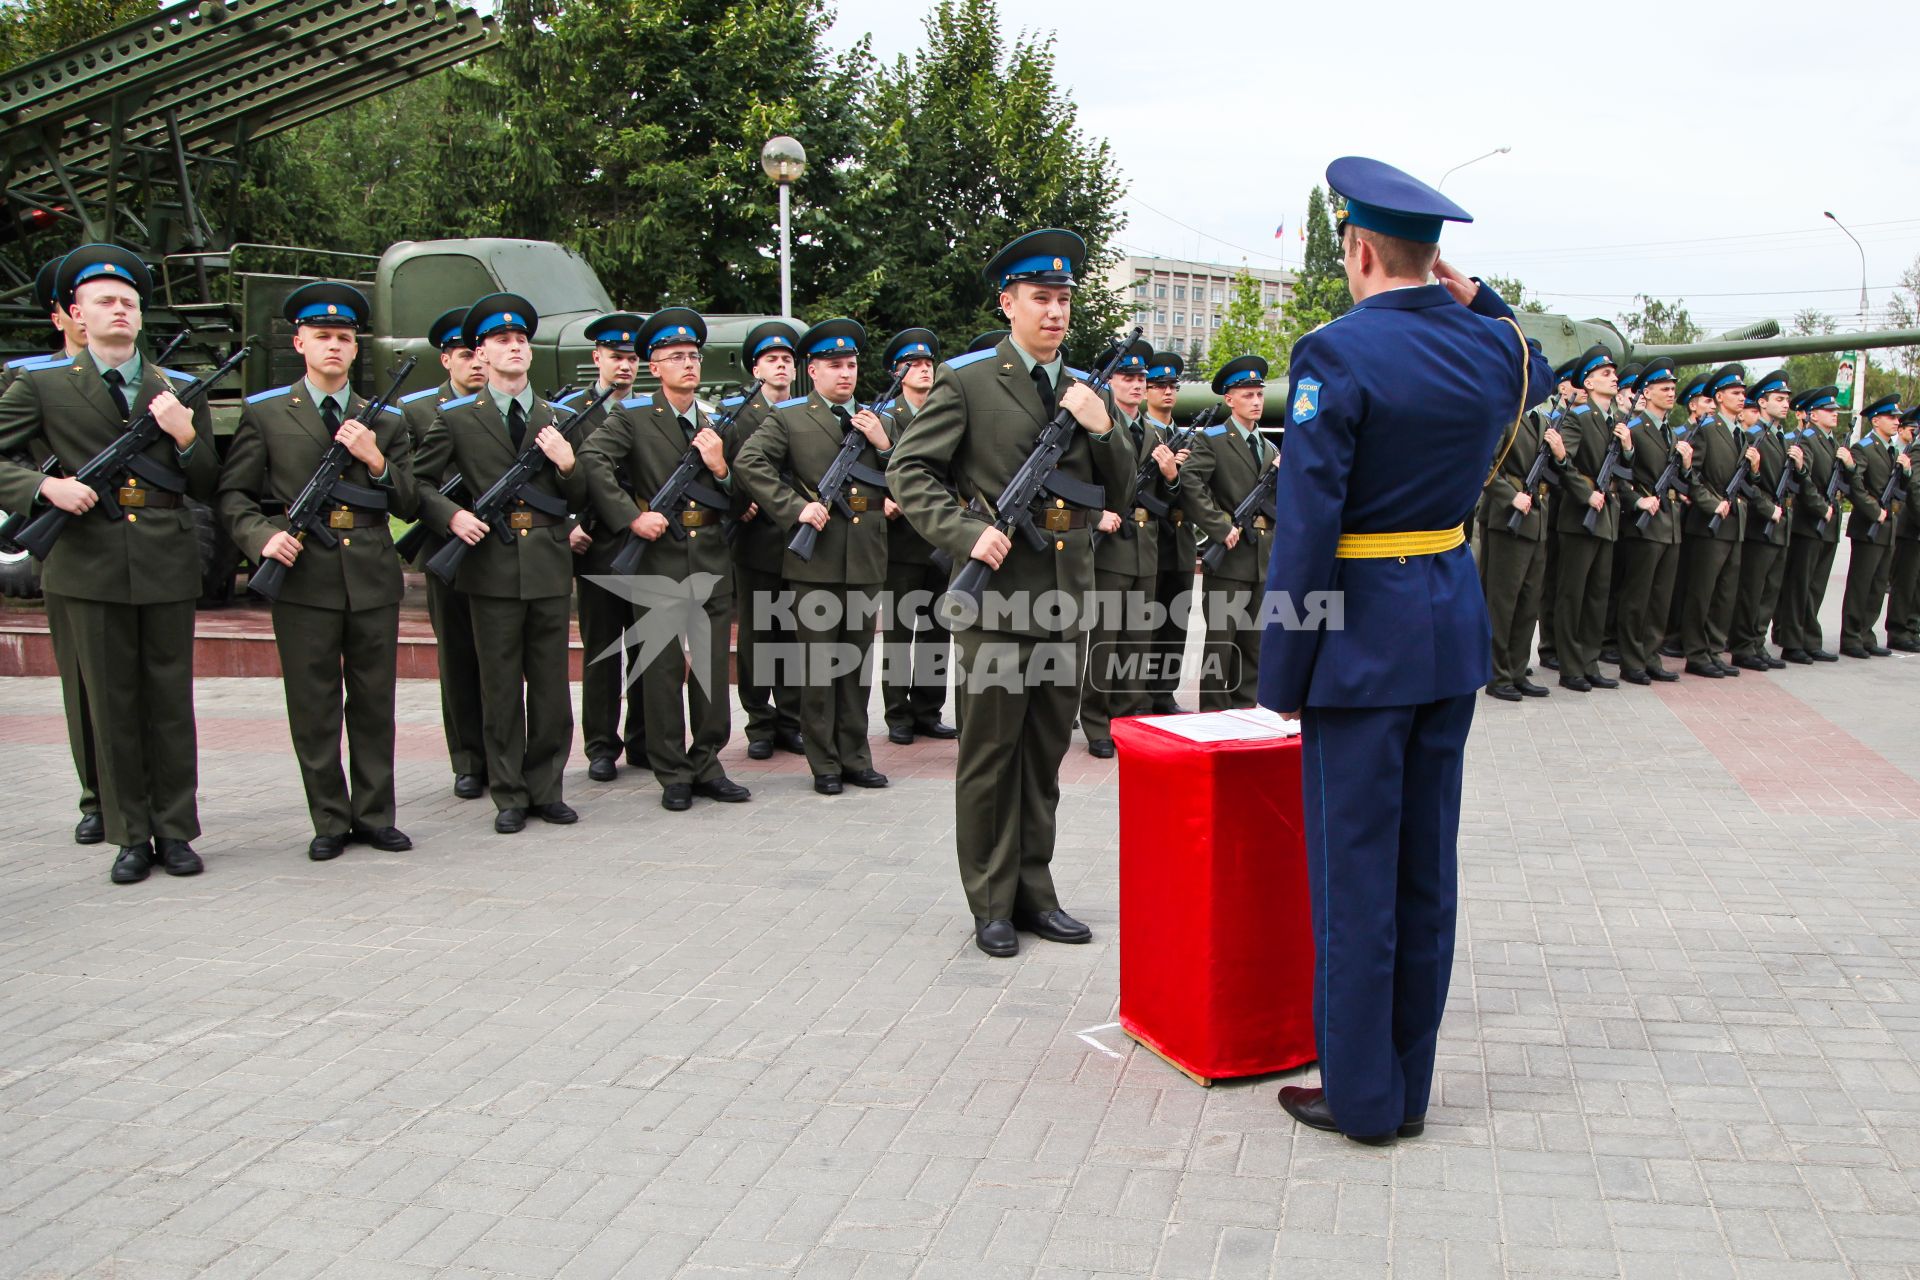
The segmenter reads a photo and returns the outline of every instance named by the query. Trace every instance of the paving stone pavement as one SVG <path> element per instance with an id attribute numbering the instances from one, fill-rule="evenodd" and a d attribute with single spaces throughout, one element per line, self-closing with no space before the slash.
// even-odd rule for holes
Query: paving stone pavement
<path id="1" fill-rule="evenodd" d="M 204 876 L 110 886 L 107 854 L 71 845 L 72 787 L 52 681 L 0 681 L 8 817 L 0 857 L 0 1274 L 15 1277 L 685 1277 L 952 1278 L 1520 1276 L 1887 1277 L 1920 1273 L 1920 661 L 1886 659 L 1507 706 L 1482 699 L 1470 748 L 1463 829 L 1460 943 L 1427 1136 L 1379 1151 L 1294 1127 L 1273 1101 L 1279 1077 L 1203 1091 L 1109 1029 L 1117 1004 L 1116 770 L 1075 749 L 1066 768 L 1057 872 L 1066 903 L 1097 930 L 1090 947 L 1029 943 L 1017 961 L 991 961 L 973 950 L 951 858 L 951 744 L 875 745 L 892 790 L 819 799 L 794 757 L 754 765 L 736 737 L 727 762 L 755 801 L 665 815 L 649 777 L 567 781 L 583 823 L 497 838 L 487 805 L 449 796 L 432 685 L 403 682 L 399 816 L 418 848 L 313 864 L 275 680 L 201 682 Z"/>

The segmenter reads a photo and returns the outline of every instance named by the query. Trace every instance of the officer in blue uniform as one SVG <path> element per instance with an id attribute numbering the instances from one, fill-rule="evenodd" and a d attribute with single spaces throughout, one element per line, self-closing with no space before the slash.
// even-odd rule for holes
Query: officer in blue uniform
<path id="1" fill-rule="evenodd" d="M 1462 528 L 1524 410 L 1552 392 L 1551 367 L 1519 330 L 1498 294 L 1437 259 L 1441 226 L 1471 216 L 1421 181 L 1379 161 L 1347 156 L 1328 166 L 1354 309 L 1299 340 L 1291 357 L 1288 446 L 1280 472 L 1259 687 L 1260 704 L 1302 721 L 1304 812 L 1316 961 L 1315 1021 L 1323 1088 L 1283 1088 L 1280 1102 L 1299 1122 L 1375 1144 L 1422 1132 L 1453 950 L 1462 766 L 1476 692 L 1490 676 L 1490 623 Z"/>

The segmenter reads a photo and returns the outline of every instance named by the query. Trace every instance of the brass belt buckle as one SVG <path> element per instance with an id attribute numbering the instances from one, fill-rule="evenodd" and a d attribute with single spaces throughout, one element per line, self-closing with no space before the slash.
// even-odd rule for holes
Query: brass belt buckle
<path id="1" fill-rule="evenodd" d="M 1057 508 L 1045 510 L 1044 517 L 1044 526 L 1047 531 L 1052 532 L 1066 531 L 1071 528 L 1071 514 L 1068 510 Z"/>
<path id="2" fill-rule="evenodd" d="M 524 510 L 510 512 L 508 516 L 508 524 L 510 529 L 517 530 L 530 530 L 533 526 L 533 512 Z"/>
<path id="3" fill-rule="evenodd" d="M 1146 525 L 1150 519 L 1150 512 L 1144 507 L 1137 507 L 1133 509 L 1132 517 L 1135 523 L 1142 526 Z"/>
<path id="4" fill-rule="evenodd" d="M 852 496 L 847 499 L 849 508 L 856 513 L 868 511 L 869 499 L 863 496 Z"/>
<path id="5" fill-rule="evenodd" d="M 1254 524 L 1255 529 L 1261 531 L 1268 531 L 1272 528 L 1271 523 L 1263 514 L 1255 517 Z"/>
<path id="6" fill-rule="evenodd" d="M 692 528 L 698 528 L 704 526 L 706 519 L 705 512 L 690 508 L 683 510 L 680 514 L 680 522 L 683 527 Z"/>
<path id="7" fill-rule="evenodd" d="M 342 507 L 328 512 L 328 527 L 335 530 L 350 529 L 354 528 L 354 515 L 350 508 Z"/>
<path id="8" fill-rule="evenodd" d="M 124 508 L 144 508 L 146 504 L 146 491 L 132 485 L 118 487 L 118 505 Z"/>

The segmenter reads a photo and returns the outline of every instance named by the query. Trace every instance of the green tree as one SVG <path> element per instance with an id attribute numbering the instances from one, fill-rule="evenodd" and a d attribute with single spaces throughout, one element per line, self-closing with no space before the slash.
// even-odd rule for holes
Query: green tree
<path id="1" fill-rule="evenodd" d="M 0 70 L 4 70 L 98 35 L 137 18 L 156 12 L 159 7 L 157 0 L 0 0 Z"/>
<path id="2" fill-rule="evenodd" d="M 1704 335 L 1704 330 L 1693 322 L 1683 300 L 1667 301 L 1638 294 L 1635 299 L 1639 309 L 1618 316 L 1618 327 L 1636 344 L 1676 344 L 1696 341 Z"/>
<path id="3" fill-rule="evenodd" d="M 1282 357 L 1275 365 L 1276 371 L 1285 366 L 1285 354 L 1299 337 L 1351 309 L 1353 302 L 1347 283 L 1340 244 L 1334 232 L 1325 194 L 1318 185 L 1310 192 L 1306 222 L 1306 241 L 1302 268 L 1292 285 L 1291 294 L 1281 309 Z"/>
<path id="4" fill-rule="evenodd" d="M 1225 316 L 1208 345 L 1204 361 L 1196 362 L 1195 374 L 1208 379 L 1225 363 L 1245 355 L 1260 355 L 1269 362 L 1271 372 L 1277 373 L 1285 367 L 1288 339 L 1284 330 L 1268 321 L 1262 283 L 1243 267 L 1235 276 Z"/>
<path id="5" fill-rule="evenodd" d="M 1877 385 L 1868 389 L 1871 396 L 1894 392 L 1900 394 L 1902 405 L 1911 405 L 1920 393 L 1920 346 L 1910 345 L 1879 351 L 1874 362 Z M 1886 322 L 1888 328 L 1920 328 L 1920 256 L 1902 272 L 1899 285 L 1888 299 Z"/>
<path id="6" fill-rule="evenodd" d="M 1511 307 L 1517 311 L 1543 314 L 1548 309 L 1537 297 L 1528 298 L 1522 281 L 1515 277 L 1488 275 L 1482 278 L 1485 284 L 1490 287 Z"/>
<path id="7" fill-rule="evenodd" d="M 1823 352 L 1789 357 L 1785 362 L 1784 367 L 1794 391 L 1799 391 L 1832 384 L 1838 363 L 1837 353 Z M 1839 328 L 1835 317 L 1823 311 L 1808 309 L 1796 313 L 1789 326 L 1789 333 L 1798 336 L 1835 334 Z"/>

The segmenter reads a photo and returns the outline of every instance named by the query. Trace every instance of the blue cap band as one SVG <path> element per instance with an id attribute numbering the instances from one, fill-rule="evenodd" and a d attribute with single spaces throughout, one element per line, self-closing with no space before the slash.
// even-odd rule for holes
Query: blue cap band
<path id="1" fill-rule="evenodd" d="M 1176 380 L 1178 375 L 1171 365 L 1156 365 L 1148 368 L 1147 373 L 1149 380 Z"/>
<path id="2" fill-rule="evenodd" d="M 1576 381 L 1583 381 L 1592 372 L 1598 368 L 1606 366 L 1612 366 L 1614 362 L 1610 355 L 1603 354 L 1580 366 L 1577 374 Z"/>
<path id="3" fill-rule="evenodd" d="M 97 262 L 86 266 L 76 273 L 73 286 L 77 288 L 79 284 L 101 276 L 109 276 L 129 283 L 133 282 L 132 275 L 125 267 L 113 262 Z"/>
<path id="4" fill-rule="evenodd" d="M 512 311 L 504 311 L 493 314 L 480 322 L 475 331 L 477 336 L 483 337 L 497 330 L 510 327 L 526 331 L 528 327 L 524 318 L 519 313 Z"/>
<path id="5" fill-rule="evenodd" d="M 1344 221 L 1357 227 L 1373 230 L 1381 234 L 1418 243 L 1429 244 L 1438 243 L 1444 219 L 1399 213 L 1347 198 Z"/>
<path id="6" fill-rule="evenodd" d="M 314 320 L 338 322 L 350 326 L 358 323 L 359 318 L 354 309 L 336 302 L 316 302 L 303 307 L 295 316 L 295 324 Z"/>
<path id="7" fill-rule="evenodd" d="M 686 344 L 691 343 L 697 345 L 699 340 L 693 329 L 685 325 L 678 325 L 670 328 L 662 329 L 651 336 L 649 342 L 649 352 L 663 345 Z"/>
<path id="8" fill-rule="evenodd" d="M 752 349 L 748 363 L 770 349 L 777 349 L 790 351 L 794 350 L 794 343 L 783 335 L 776 334 L 763 339 Z"/>
<path id="9" fill-rule="evenodd" d="M 1115 372 L 1128 373 L 1146 370 L 1146 363 L 1145 358 L 1136 355 L 1131 354 L 1123 356 L 1115 367 Z"/>
<path id="10" fill-rule="evenodd" d="M 1264 384 L 1264 376 L 1253 370 L 1242 370 L 1226 378 L 1222 384 L 1223 389 L 1230 389 L 1241 384 L 1249 382 L 1256 382 Z"/>
<path id="11" fill-rule="evenodd" d="M 1808 402 L 1804 407 L 1807 412 L 1828 408 L 1838 408 L 1838 399 L 1832 395 L 1821 395 Z"/>
<path id="12" fill-rule="evenodd" d="M 917 342 L 908 345 L 896 352 L 894 358 L 894 363 L 919 357 L 932 359 L 932 351 L 929 345 L 923 342 Z"/>
<path id="13" fill-rule="evenodd" d="M 1742 375 L 1737 374 L 1728 374 L 1712 382 L 1708 389 L 1709 394 L 1716 394 L 1720 391 L 1732 387 L 1743 387 Z"/>
<path id="14" fill-rule="evenodd" d="M 1021 277 L 1045 273 L 1054 274 L 1064 274 L 1071 277 L 1072 271 L 1071 265 L 1064 259 L 1056 256 L 1038 256 L 1019 260 L 1006 266 L 1001 273 L 1001 288 Z"/>
<path id="15" fill-rule="evenodd" d="M 811 356 L 841 354 L 857 354 L 857 348 L 852 338 L 843 335 L 819 339 L 807 352 Z"/>

